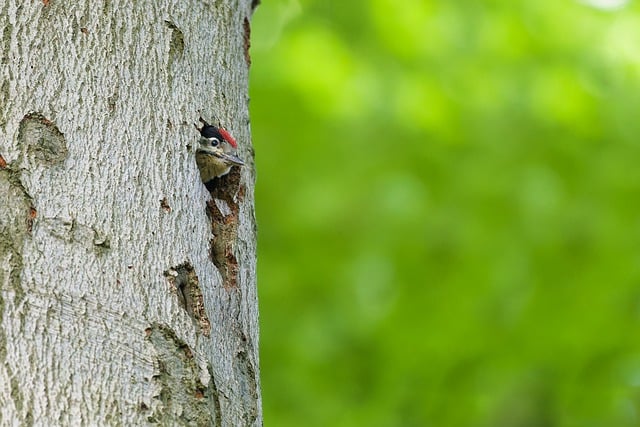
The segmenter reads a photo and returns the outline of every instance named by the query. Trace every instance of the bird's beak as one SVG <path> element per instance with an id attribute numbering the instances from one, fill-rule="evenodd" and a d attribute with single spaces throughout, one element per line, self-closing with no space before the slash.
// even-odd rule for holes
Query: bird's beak
<path id="1" fill-rule="evenodd" d="M 230 164 L 238 166 L 243 166 L 244 164 L 243 160 L 238 157 L 235 155 L 222 152 L 222 153 L 218 155 L 219 158 L 224 161 Z"/>
<path id="2" fill-rule="evenodd" d="M 200 145 L 198 149 L 200 153 L 214 156 L 219 159 L 231 165 L 243 166 L 244 164 L 243 160 L 233 154 L 225 153 L 221 147 L 212 147 Z"/>

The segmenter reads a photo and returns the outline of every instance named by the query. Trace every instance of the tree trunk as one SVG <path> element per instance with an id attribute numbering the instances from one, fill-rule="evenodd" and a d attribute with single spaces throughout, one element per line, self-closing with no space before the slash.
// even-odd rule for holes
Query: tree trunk
<path id="1" fill-rule="evenodd" d="M 253 154 L 250 143 L 248 108 L 248 37 L 252 0 L 168 0 L 146 1 L 100 0 L 0 0 L 0 365 L 0 425 L 262 425 L 259 385 Z M 193 151 L 199 135 L 193 125 L 200 115 L 212 123 L 221 123 L 237 138 L 245 165 L 207 187 L 200 182 Z"/>

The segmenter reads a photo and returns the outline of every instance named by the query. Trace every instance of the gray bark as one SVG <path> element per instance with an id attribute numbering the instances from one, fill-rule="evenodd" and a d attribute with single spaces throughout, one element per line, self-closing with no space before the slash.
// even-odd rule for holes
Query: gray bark
<path id="1" fill-rule="evenodd" d="M 143 1 L 107 0 L 0 0 L 0 369 L 0 425 L 262 425 L 259 379 L 253 160 L 248 117 L 248 26 L 252 11 L 251 0 L 165 0 Z M 218 181 L 210 193 L 200 181 L 192 150 L 199 136 L 193 125 L 200 115 L 212 122 L 220 121 L 237 139 L 246 165 Z"/>

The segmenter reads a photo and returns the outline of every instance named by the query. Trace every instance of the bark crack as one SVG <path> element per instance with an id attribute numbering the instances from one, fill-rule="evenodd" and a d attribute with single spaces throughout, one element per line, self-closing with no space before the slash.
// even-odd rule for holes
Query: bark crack
<path id="1" fill-rule="evenodd" d="M 178 299 L 179 304 L 188 314 L 198 326 L 200 331 L 204 336 L 209 337 L 211 330 L 211 324 L 206 313 L 203 295 L 199 285 L 199 280 L 193 267 L 187 262 L 163 272 L 168 281 L 171 292 L 175 294 Z"/>
<path id="2" fill-rule="evenodd" d="M 222 276 L 224 288 L 228 290 L 238 288 L 238 274 L 239 268 L 233 245 L 237 238 L 238 226 L 239 202 L 244 198 L 245 188 L 240 185 L 240 170 L 232 169 L 230 173 L 207 183 L 207 188 L 211 194 L 212 198 L 207 205 L 207 213 L 211 221 L 212 232 L 213 236 L 210 243 L 210 258 Z"/>

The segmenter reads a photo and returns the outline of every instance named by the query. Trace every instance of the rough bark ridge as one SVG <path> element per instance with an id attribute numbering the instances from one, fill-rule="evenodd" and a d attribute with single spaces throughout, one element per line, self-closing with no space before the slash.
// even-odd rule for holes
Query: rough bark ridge
<path id="1" fill-rule="evenodd" d="M 0 267 L 0 424 L 52 425 L 261 425 L 262 419 L 259 385 L 257 303 L 255 269 L 254 171 L 248 119 L 248 24 L 252 11 L 252 0 L 163 0 L 143 2 L 119 0 L 7 0 L 0 3 Z M 240 143 L 239 154 L 248 164 L 208 189 L 199 181 L 192 148 L 198 136 L 192 125 L 200 115 L 229 129 Z"/>

